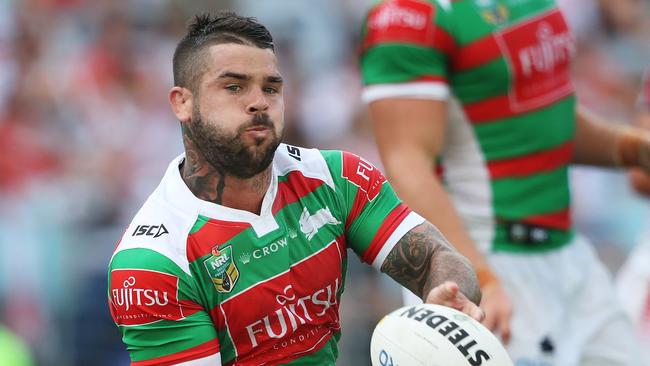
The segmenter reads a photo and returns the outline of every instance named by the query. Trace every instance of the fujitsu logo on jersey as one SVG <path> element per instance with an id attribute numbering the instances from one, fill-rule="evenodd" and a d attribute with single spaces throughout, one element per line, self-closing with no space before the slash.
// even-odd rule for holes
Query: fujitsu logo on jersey
<path id="1" fill-rule="evenodd" d="M 170 274 L 150 270 L 134 269 L 115 269 L 110 272 L 110 310 L 116 324 L 128 326 L 148 324 L 162 319 L 177 320 L 183 318 L 183 312 L 178 300 L 178 277 Z"/>
<path id="2" fill-rule="evenodd" d="M 375 29 L 391 28 L 394 27 L 407 28 L 419 30 L 425 29 L 429 20 L 427 14 L 410 7 L 400 6 L 400 4 L 393 3 L 389 3 L 383 7 L 376 13 L 371 16 L 368 20 L 368 27 Z"/>
<path id="3" fill-rule="evenodd" d="M 111 290 L 112 294 L 113 303 L 119 307 L 124 307 L 127 312 L 132 305 L 143 306 L 151 306 L 155 305 L 164 306 L 169 304 L 169 300 L 167 291 L 161 291 L 136 287 L 136 278 L 133 276 L 129 276 L 123 283 L 123 288 L 114 288 Z"/>
<path id="4" fill-rule="evenodd" d="M 331 307 L 337 305 L 337 294 L 339 287 L 339 279 L 337 278 L 334 283 L 318 290 L 311 294 L 298 298 L 293 289 L 292 285 L 287 285 L 284 289 L 283 293 L 276 296 L 276 301 L 281 306 L 274 311 L 272 315 L 268 315 L 246 326 L 246 330 L 253 348 L 257 347 L 260 338 L 280 339 L 295 332 L 300 325 L 304 325 L 318 317 L 323 317 Z"/>
<path id="5" fill-rule="evenodd" d="M 567 63 L 575 52 L 575 46 L 574 39 L 568 31 L 564 31 L 559 33 L 554 33 L 553 27 L 547 22 L 541 22 L 538 26 L 536 34 L 537 40 L 537 44 L 521 49 L 518 55 L 524 75 L 529 76 L 536 72 L 550 73 L 554 71 L 556 65 Z"/>

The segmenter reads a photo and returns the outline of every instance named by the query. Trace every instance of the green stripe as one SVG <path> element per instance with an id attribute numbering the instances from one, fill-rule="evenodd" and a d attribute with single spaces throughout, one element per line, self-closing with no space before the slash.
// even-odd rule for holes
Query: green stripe
<path id="1" fill-rule="evenodd" d="M 210 318 L 206 312 L 198 312 L 187 317 L 181 321 L 175 321 L 163 320 L 147 325 L 131 327 L 119 326 L 124 335 L 123 338 L 124 343 L 128 345 L 127 349 L 130 352 L 132 361 L 141 361 L 171 355 L 200 345 L 216 338 L 216 332 Z"/>
<path id="2" fill-rule="evenodd" d="M 462 24 L 462 29 L 459 26 L 456 33 L 460 36 L 460 43 L 464 45 L 482 37 L 492 32 L 505 27 L 510 26 L 533 15 L 533 16 L 550 9 L 556 3 L 552 0 L 538 1 L 521 1 L 517 3 L 505 0 L 495 0 L 488 2 L 492 5 L 500 3 L 507 5 L 508 13 L 508 17 L 506 21 L 498 25 L 490 24 L 481 16 L 482 8 L 476 4 L 476 0 L 452 1 L 453 12 L 452 21 L 458 24 Z"/>
<path id="3" fill-rule="evenodd" d="M 550 106 L 528 113 L 515 116 L 510 118 L 475 124 L 474 129 L 483 153 L 487 161 L 498 160 L 527 155 L 536 152 L 550 149 L 558 146 L 573 138 L 575 133 L 575 96 L 570 96 Z"/>
<path id="4" fill-rule="evenodd" d="M 502 56 L 486 63 L 467 70 L 455 72 L 450 75 L 450 83 L 453 89 L 454 93 L 463 104 L 473 103 L 501 95 L 507 94 L 510 88 L 510 74 L 507 63 Z"/>
<path id="5" fill-rule="evenodd" d="M 219 341 L 220 345 L 220 353 L 222 364 L 229 362 L 235 359 L 236 356 L 236 352 L 233 341 L 226 329 L 225 329 L 218 332 Z"/>
<path id="6" fill-rule="evenodd" d="M 430 48 L 406 44 L 388 43 L 375 46 L 366 52 L 361 59 L 361 68 L 364 85 L 413 81 L 423 76 L 436 76 L 445 77 L 447 73 L 446 66 L 446 57 L 440 51 Z"/>
<path id="7" fill-rule="evenodd" d="M 495 215 L 500 218 L 509 219 L 519 219 L 530 216 L 559 211 L 568 207 L 570 200 L 570 194 L 568 182 L 568 166 L 563 166 L 552 171 L 535 174 L 530 176 L 493 180 L 492 184 Z"/>
<path id="8" fill-rule="evenodd" d="M 190 231 L 189 234 L 193 234 L 197 232 L 208 222 L 209 218 L 205 216 L 201 215 L 199 215 L 196 221 Z"/>
<path id="9" fill-rule="evenodd" d="M 567 231 L 550 229 L 547 230 L 549 237 L 546 242 L 539 244 L 530 244 L 514 243 L 509 241 L 507 228 L 503 225 L 497 225 L 495 229 L 495 236 L 492 247 L 494 251 L 532 253 L 544 252 L 561 247 L 569 243 L 574 238 L 574 232 L 571 230 Z"/>

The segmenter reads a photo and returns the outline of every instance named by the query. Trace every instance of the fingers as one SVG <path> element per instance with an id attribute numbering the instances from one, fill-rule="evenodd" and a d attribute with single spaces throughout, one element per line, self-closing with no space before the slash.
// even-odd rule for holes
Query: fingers
<path id="1" fill-rule="evenodd" d="M 511 333 L 510 326 L 510 316 L 508 313 L 508 316 L 503 316 L 500 318 L 499 325 L 499 329 L 501 336 L 501 337 L 503 344 L 508 344 L 510 340 Z"/>
<path id="2" fill-rule="evenodd" d="M 453 307 L 455 307 L 454 304 L 456 302 L 456 298 L 459 293 L 459 288 L 457 284 L 453 282 L 448 281 L 436 287 L 430 291 L 425 301 L 425 302 L 430 303 L 438 304 Z"/>
<path id="3" fill-rule="evenodd" d="M 445 282 L 430 291 L 426 299 L 426 303 L 430 303 L 447 306 L 459 310 L 480 322 L 484 319 L 485 315 L 482 309 L 470 301 L 460 292 L 457 284 L 453 282 Z"/>

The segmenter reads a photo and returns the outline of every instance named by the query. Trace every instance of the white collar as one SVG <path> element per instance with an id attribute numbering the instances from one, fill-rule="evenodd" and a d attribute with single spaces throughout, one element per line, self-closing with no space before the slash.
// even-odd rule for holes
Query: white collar
<path id="1" fill-rule="evenodd" d="M 259 237 L 267 234 L 279 228 L 279 227 L 272 213 L 272 207 L 277 191 L 278 180 L 275 163 L 272 163 L 272 176 L 270 185 L 263 199 L 260 215 L 244 210 L 236 209 L 199 199 L 193 194 L 182 179 L 179 167 L 185 157 L 184 153 L 177 157 L 170 163 L 158 189 L 159 193 L 162 195 L 162 199 L 177 209 L 189 215 L 203 215 L 210 218 L 225 221 L 249 223 Z"/>

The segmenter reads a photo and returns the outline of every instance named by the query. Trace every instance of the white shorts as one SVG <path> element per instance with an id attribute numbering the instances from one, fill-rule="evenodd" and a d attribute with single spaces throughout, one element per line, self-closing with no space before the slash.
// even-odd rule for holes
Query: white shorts
<path id="1" fill-rule="evenodd" d="M 639 239 L 636 247 L 629 255 L 626 261 L 619 271 L 616 283 L 616 287 L 618 298 L 624 310 L 631 318 L 635 327 L 636 332 L 645 354 L 646 359 L 650 359 L 650 230 L 647 230 Z"/>
<path id="2" fill-rule="evenodd" d="M 590 244 L 581 236 L 577 235 L 571 243 L 557 250 L 544 253 L 489 253 L 488 258 L 493 270 L 500 278 L 513 303 L 513 316 L 511 324 L 511 339 L 507 347 L 515 366 L 646 366 L 640 359 L 640 351 L 632 335 L 632 326 L 630 320 L 622 310 L 615 296 L 609 273 L 597 257 Z M 409 292 L 404 291 L 410 295 L 407 303 L 420 300 Z"/>

